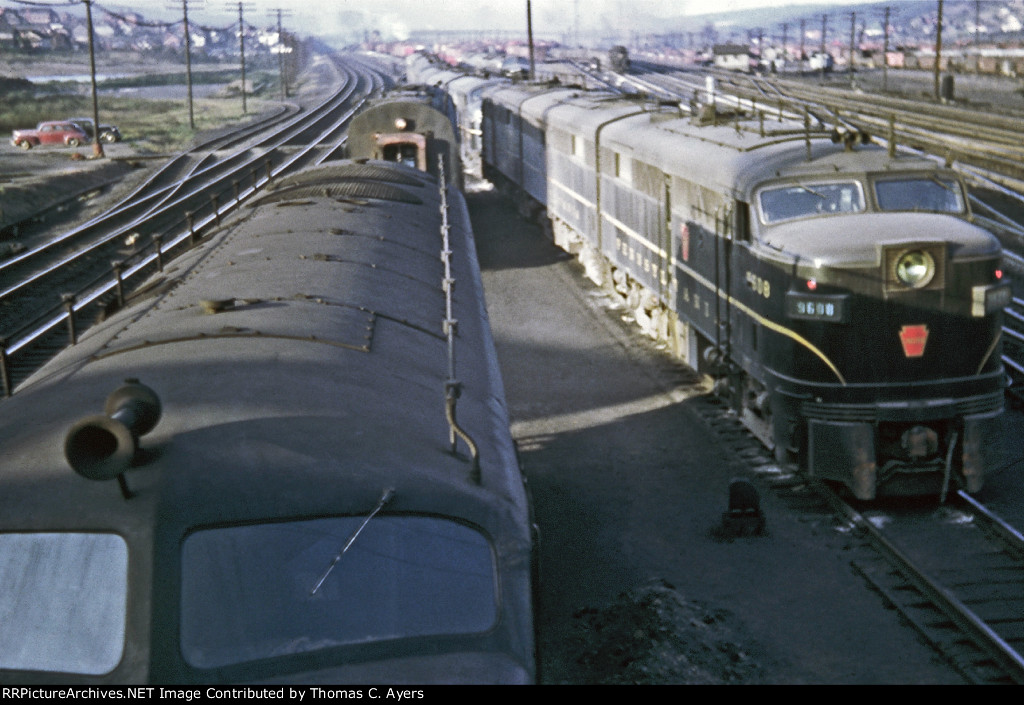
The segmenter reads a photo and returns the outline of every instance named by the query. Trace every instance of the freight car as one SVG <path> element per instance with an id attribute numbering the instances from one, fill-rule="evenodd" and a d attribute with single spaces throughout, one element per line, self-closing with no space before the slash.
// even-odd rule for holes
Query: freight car
<path id="1" fill-rule="evenodd" d="M 0 681 L 7 683 L 529 683 L 535 679 L 531 584 L 533 531 L 484 303 L 472 234 L 462 195 L 425 172 L 397 163 L 343 159 L 281 178 L 159 275 L 0 403 L 0 622 Z M 428 132 L 445 118 L 417 112 L 418 129 Z"/>
<path id="2" fill-rule="evenodd" d="M 999 456 L 997 437 L 1005 377 L 1000 356 L 1002 310 L 1011 295 L 1000 270 L 1001 249 L 990 233 L 973 223 L 963 182 L 955 173 L 931 161 L 882 148 L 860 133 L 813 130 L 788 120 L 767 125 L 763 117 L 700 103 L 666 106 L 604 94 L 521 86 L 489 91 L 483 105 L 484 177 L 517 191 L 550 228 L 556 244 L 579 257 L 589 277 L 617 292 L 648 334 L 663 341 L 689 365 L 715 378 L 715 388 L 781 461 L 795 461 L 812 476 L 844 484 L 861 500 L 888 494 L 943 494 L 958 485 L 975 492 Z"/>

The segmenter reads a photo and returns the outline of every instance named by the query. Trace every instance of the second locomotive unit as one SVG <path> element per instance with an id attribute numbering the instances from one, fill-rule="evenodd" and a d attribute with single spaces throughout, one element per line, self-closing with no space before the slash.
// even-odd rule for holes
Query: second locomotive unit
<path id="1" fill-rule="evenodd" d="M 453 143 L 451 125 L 437 112 L 389 101 L 352 126 L 356 161 L 334 161 L 277 179 L 165 269 L 0 404 L 0 679 L 3 683 L 324 684 L 530 683 L 536 679 L 532 609 L 533 532 L 487 316 L 469 217 L 461 193 L 430 173 L 394 161 L 424 164 L 419 152 L 447 154 Z M 387 161 L 363 159 L 376 148 Z"/>
<path id="2" fill-rule="evenodd" d="M 995 440 L 1003 407 L 1004 375 L 1000 354 L 1002 310 L 1010 299 L 1010 286 L 1001 280 L 1001 248 L 993 236 L 973 221 L 964 184 L 956 173 L 930 160 L 874 145 L 861 134 L 811 130 L 793 119 L 773 122 L 710 102 L 683 107 L 563 88 L 511 83 L 485 92 L 483 116 L 484 176 L 515 191 L 550 227 L 557 245 L 579 256 L 589 277 L 617 292 L 649 335 L 662 340 L 689 365 L 715 378 L 715 388 L 782 461 L 796 460 L 812 476 L 843 483 L 861 500 L 889 494 L 942 494 L 958 487 L 977 492 L 1000 451 Z"/>

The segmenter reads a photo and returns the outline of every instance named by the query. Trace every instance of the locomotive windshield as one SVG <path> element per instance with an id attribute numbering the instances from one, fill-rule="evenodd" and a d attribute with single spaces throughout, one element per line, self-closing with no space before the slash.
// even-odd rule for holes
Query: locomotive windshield
<path id="1" fill-rule="evenodd" d="M 954 213 L 965 213 L 965 202 L 960 183 L 954 179 L 933 177 L 909 178 L 877 180 L 874 185 L 879 208 L 884 211 L 920 211 Z"/>
<path id="2" fill-rule="evenodd" d="M 197 668 L 213 668 L 252 660 L 396 638 L 486 632 L 496 624 L 498 612 L 495 560 L 490 543 L 482 533 L 465 525 L 437 517 L 415 516 L 376 516 L 356 538 L 321 585 L 313 591 L 326 567 L 336 558 L 364 520 L 355 516 L 208 529 L 191 534 L 184 542 L 182 553 L 181 647 L 186 660 Z"/>
<path id="3" fill-rule="evenodd" d="M 824 183 L 800 183 L 765 189 L 760 192 L 759 199 L 762 222 L 768 224 L 788 220 L 822 215 L 845 214 L 865 211 L 865 201 L 861 185 L 856 182 L 826 182 Z"/>
<path id="4" fill-rule="evenodd" d="M 122 537 L 111 533 L 0 533 L 0 668 L 99 675 L 112 671 L 120 661 L 124 650 L 128 576 L 128 546 Z"/>

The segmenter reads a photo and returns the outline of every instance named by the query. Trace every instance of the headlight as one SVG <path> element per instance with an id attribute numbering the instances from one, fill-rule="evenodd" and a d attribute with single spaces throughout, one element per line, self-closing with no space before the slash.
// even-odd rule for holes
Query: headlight
<path id="1" fill-rule="evenodd" d="M 926 286 L 933 278 L 936 270 L 934 258 L 929 253 L 919 250 L 913 250 L 900 255 L 895 264 L 895 275 L 900 282 L 911 288 L 920 288 Z"/>

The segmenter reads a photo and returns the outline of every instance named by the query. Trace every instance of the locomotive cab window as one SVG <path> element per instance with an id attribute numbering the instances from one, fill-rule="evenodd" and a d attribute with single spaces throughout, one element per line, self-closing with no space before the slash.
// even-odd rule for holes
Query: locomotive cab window
<path id="1" fill-rule="evenodd" d="M 419 150 L 416 144 L 407 143 L 385 145 L 383 152 L 383 160 L 388 161 L 401 163 L 411 167 L 418 168 L 418 162 Z"/>
<path id="2" fill-rule="evenodd" d="M 758 194 L 758 200 L 762 223 L 769 224 L 794 219 L 828 215 L 857 213 L 865 211 L 865 202 L 863 190 L 858 182 L 834 182 L 812 183 L 793 183 L 782 186 L 765 188 Z"/>
<path id="3" fill-rule="evenodd" d="M 966 211 L 963 191 L 959 182 L 955 179 L 931 176 L 927 177 L 875 180 L 874 188 L 879 207 L 883 211 L 916 211 L 954 213 L 962 213 Z"/>
<path id="4" fill-rule="evenodd" d="M 128 576 L 128 547 L 123 538 L 114 533 L 0 533 L 0 669 L 103 675 L 113 670 L 121 660 L 125 642 Z"/>
<path id="5" fill-rule="evenodd" d="M 208 668 L 347 645 L 413 637 L 486 632 L 495 626 L 498 615 L 498 593 L 494 553 L 490 542 L 479 530 L 442 518 L 430 516 L 377 516 L 345 547 L 364 519 L 358 515 L 199 530 L 185 539 L 182 550 L 181 649 L 187 661 L 197 668 Z"/>

